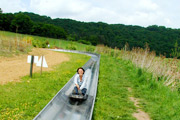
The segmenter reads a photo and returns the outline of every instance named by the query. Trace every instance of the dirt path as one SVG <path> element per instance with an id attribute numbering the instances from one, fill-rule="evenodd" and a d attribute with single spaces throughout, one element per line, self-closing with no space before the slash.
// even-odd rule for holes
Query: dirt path
<path id="1" fill-rule="evenodd" d="M 133 116 L 138 120 L 150 120 L 150 118 L 148 114 L 141 110 L 138 104 L 139 104 L 139 100 L 137 98 L 133 97 L 129 97 L 129 98 L 133 103 L 134 101 L 134 105 L 137 109 L 138 108 L 136 113 L 133 113 Z M 132 92 L 132 89 L 130 88 L 127 89 L 129 90 L 127 91 Z"/>
<path id="2" fill-rule="evenodd" d="M 27 57 L 28 55 L 19 55 L 21 56 L 17 56 L 9 58 L 4 57 L 0 57 L 0 84 L 5 84 L 9 82 L 16 81 L 20 81 L 20 77 L 24 76 L 29 74 L 30 70 L 30 65 L 31 64 L 27 63 Z M 69 57 L 65 54 L 52 51 L 43 49 L 36 48 L 32 50 L 33 51 L 28 54 L 31 55 L 33 55 L 31 54 L 41 57 L 39 56 L 44 55 L 47 63 L 48 64 L 48 68 L 43 68 L 43 71 L 47 71 L 52 70 L 53 66 L 69 60 Z M 40 71 L 40 67 L 38 67 L 34 64 L 33 68 L 33 72 L 37 72 Z"/>

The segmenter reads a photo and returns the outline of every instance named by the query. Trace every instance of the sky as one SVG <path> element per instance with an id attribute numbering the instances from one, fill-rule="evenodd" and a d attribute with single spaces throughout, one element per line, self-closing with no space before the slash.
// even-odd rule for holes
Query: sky
<path id="1" fill-rule="evenodd" d="M 115 24 L 136 25 L 146 27 L 153 25 L 164 26 L 168 28 L 180 28 L 180 0 L 0 0 L 0 7 L 3 11 L 3 13 L 13 13 L 21 11 L 24 12 L 32 12 L 40 15 L 44 15 L 48 16 L 52 18 L 68 18 L 80 21 L 89 22 L 104 22 L 110 24 Z"/>

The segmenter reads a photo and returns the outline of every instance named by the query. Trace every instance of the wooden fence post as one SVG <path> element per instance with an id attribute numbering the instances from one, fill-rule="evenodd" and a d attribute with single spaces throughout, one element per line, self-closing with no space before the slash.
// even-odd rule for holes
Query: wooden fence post
<path id="1" fill-rule="evenodd" d="M 41 67 L 41 74 L 42 76 L 42 72 L 43 62 L 43 57 L 42 55 Z"/>
<path id="2" fill-rule="evenodd" d="M 31 58 L 30 71 L 30 77 L 32 78 L 33 67 L 34 59 L 34 55 L 32 55 Z"/>

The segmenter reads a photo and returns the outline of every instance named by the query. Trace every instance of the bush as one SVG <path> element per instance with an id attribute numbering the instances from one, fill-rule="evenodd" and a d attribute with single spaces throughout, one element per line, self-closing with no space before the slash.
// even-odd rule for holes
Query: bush
<path id="1" fill-rule="evenodd" d="M 67 40 L 72 41 L 76 41 L 75 38 L 74 38 L 70 36 L 69 37 L 68 35 Z"/>
<path id="2" fill-rule="evenodd" d="M 92 46 L 87 46 L 86 49 L 87 52 L 94 52 L 95 48 Z"/>
<path id="3" fill-rule="evenodd" d="M 45 42 L 47 46 L 49 43 L 49 41 L 47 40 Z"/>
<path id="4" fill-rule="evenodd" d="M 47 41 L 43 41 L 33 40 L 32 43 L 33 47 L 44 48 L 48 47 L 47 46 Z"/>
<path id="5" fill-rule="evenodd" d="M 42 48 L 46 48 L 47 46 L 47 45 L 46 41 L 45 41 L 41 42 L 41 44 Z"/>
<path id="6" fill-rule="evenodd" d="M 32 46 L 35 47 L 37 47 L 38 43 L 38 41 L 34 40 L 32 42 Z"/>
<path id="7" fill-rule="evenodd" d="M 27 37 L 23 37 L 22 41 L 28 44 L 32 44 L 32 42 L 34 38 L 33 37 L 25 36 Z"/>
<path id="8" fill-rule="evenodd" d="M 78 40 L 78 42 L 84 44 L 91 45 L 91 42 L 90 41 L 82 40 Z"/>
<path id="9" fill-rule="evenodd" d="M 76 50 L 78 48 L 74 45 L 73 44 L 72 42 L 71 45 L 70 43 L 67 47 L 66 45 L 66 49 L 72 50 Z"/>

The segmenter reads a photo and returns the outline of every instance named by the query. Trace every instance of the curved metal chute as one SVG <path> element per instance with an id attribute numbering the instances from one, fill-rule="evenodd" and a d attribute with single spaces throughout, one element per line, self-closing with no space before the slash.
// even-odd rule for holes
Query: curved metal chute
<path id="1" fill-rule="evenodd" d="M 87 100 L 83 101 L 71 101 L 68 96 L 69 96 L 72 91 L 74 87 L 74 83 L 73 82 L 75 74 L 67 83 L 52 99 L 39 113 L 34 119 L 35 120 L 91 120 L 94 106 L 96 96 L 98 80 L 99 73 L 99 69 L 100 55 L 91 53 L 82 52 L 78 51 L 66 50 L 57 49 L 53 51 L 69 52 L 74 53 L 85 54 L 91 56 L 91 59 L 82 67 L 86 70 L 85 75 L 89 76 L 88 77 L 88 84 L 87 82 L 88 87 L 87 92 L 88 96 Z"/>

